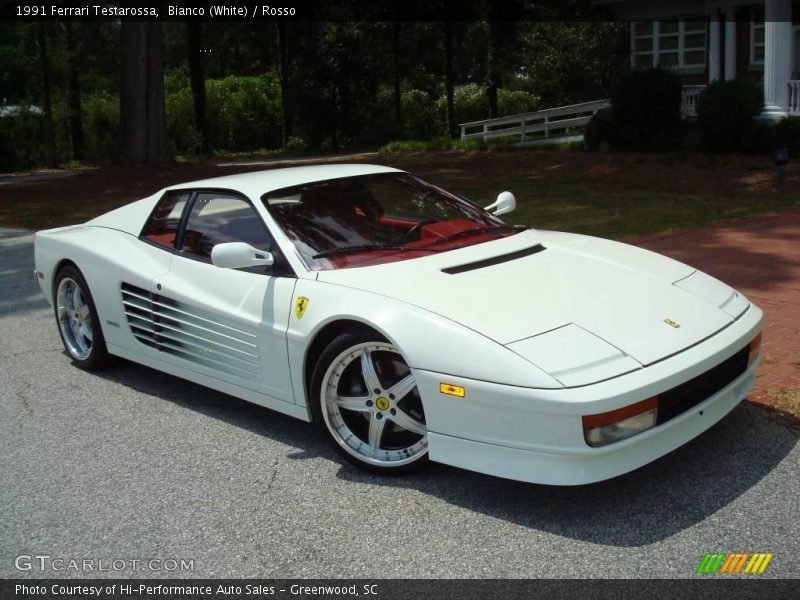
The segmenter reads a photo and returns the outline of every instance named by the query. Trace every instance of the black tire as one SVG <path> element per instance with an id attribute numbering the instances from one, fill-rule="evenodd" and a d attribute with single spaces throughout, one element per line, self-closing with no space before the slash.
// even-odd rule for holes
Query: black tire
<path id="1" fill-rule="evenodd" d="M 73 265 L 69 264 L 62 267 L 57 273 L 53 287 L 54 309 L 57 328 L 66 352 L 76 367 L 89 371 L 107 366 L 111 361 L 104 338 L 101 325 L 89 287 L 81 272 Z M 62 319 L 67 318 L 64 314 L 64 307 L 59 305 L 59 290 L 65 281 L 77 283 L 91 319 L 92 339 L 85 356 L 76 351 L 74 339 L 71 344 L 66 338 L 64 329 L 68 326 L 62 323 Z M 66 336 L 73 335 L 67 331 Z"/>
<path id="2" fill-rule="evenodd" d="M 381 346 L 376 352 L 380 353 L 382 363 L 394 366 L 396 375 L 401 364 L 408 368 L 397 349 L 385 350 L 392 345 L 376 333 L 369 330 L 342 333 L 332 341 L 321 354 L 312 372 L 309 384 L 309 392 L 313 421 L 326 441 L 344 458 L 360 468 L 383 474 L 404 474 L 424 468 L 429 462 L 427 450 L 427 434 L 404 429 L 395 422 L 400 412 L 402 416 L 411 416 L 415 425 L 424 425 L 424 414 L 416 385 L 405 395 L 397 399 L 392 395 L 391 405 L 384 410 L 379 410 L 375 399 L 369 409 L 346 410 L 335 417 L 330 416 L 330 406 L 325 397 L 325 387 L 335 385 L 338 393 L 339 387 L 345 380 L 344 374 L 335 384 L 330 384 L 329 371 L 335 371 L 335 363 L 341 365 L 342 355 L 365 345 L 372 347 Z M 398 450 L 388 444 L 386 449 L 381 448 L 381 441 L 389 436 L 396 446 L 399 438 L 415 443 L 407 447 L 415 449 L 407 453 L 407 458 L 398 457 L 396 461 L 386 460 L 377 465 L 378 457 L 360 457 L 358 451 L 348 447 L 329 420 L 341 417 L 340 426 L 347 427 L 345 421 L 359 427 L 359 419 L 366 419 L 368 434 L 372 431 L 371 426 L 380 412 L 384 422 L 378 437 L 378 452 L 388 455 L 402 453 L 404 441 L 399 442 Z M 388 400 L 388 386 L 384 388 L 385 381 L 379 377 L 381 391 L 386 397 L 365 389 L 370 396 Z M 369 442 L 361 439 L 350 444 L 362 443 L 368 446 Z M 410 374 L 403 376 L 400 369 L 400 376 L 405 380 Z M 362 386 L 367 379 L 361 375 Z M 360 377 L 353 372 L 350 377 Z M 365 437 L 354 433 L 355 437 L 361 438 Z M 388 378 L 390 369 L 386 369 Z"/>

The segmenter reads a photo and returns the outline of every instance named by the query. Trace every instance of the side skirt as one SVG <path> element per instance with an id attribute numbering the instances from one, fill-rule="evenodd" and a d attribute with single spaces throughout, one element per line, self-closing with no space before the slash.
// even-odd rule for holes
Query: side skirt
<path id="1" fill-rule="evenodd" d="M 302 420 L 307 422 L 311 421 L 307 407 L 297 405 L 238 386 L 234 384 L 186 369 L 179 368 L 168 363 L 159 361 L 143 354 L 111 344 L 107 344 L 108 352 L 112 354 L 131 361 L 154 369 L 204 386 L 230 395 L 235 397 Z"/>

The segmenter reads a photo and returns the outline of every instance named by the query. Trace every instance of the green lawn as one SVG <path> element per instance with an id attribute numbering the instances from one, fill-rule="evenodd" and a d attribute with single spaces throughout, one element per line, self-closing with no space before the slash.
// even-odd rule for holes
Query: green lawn
<path id="1" fill-rule="evenodd" d="M 506 220 L 540 228 L 578 232 L 612 238 L 631 238 L 725 221 L 749 215 L 778 211 L 800 205 L 800 167 L 795 160 L 787 169 L 784 185 L 777 185 L 769 157 L 696 155 L 680 156 L 649 154 L 594 154 L 574 151 L 432 152 L 382 154 L 366 160 L 412 171 L 429 180 L 484 205 L 491 203 L 500 191 L 511 190 L 517 197 L 519 209 Z M 44 183 L 0 186 L 0 225 L 36 229 L 81 222 L 108 210 L 153 193 L 168 185 L 248 170 L 254 167 L 218 167 L 213 163 L 176 163 L 160 167 L 110 167 Z"/>
<path id="2" fill-rule="evenodd" d="M 433 170 L 420 157 L 406 158 L 398 157 L 389 163 L 412 170 L 481 204 L 490 204 L 498 192 L 506 189 L 516 193 L 518 210 L 504 218 L 509 222 L 531 225 L 539 228 L 577 232 L 615 239 L 636 237 L 716 223 L 751 215 L 778 211 L 800 205 L 800 170 L 796 164 L 787 169 L 785 184 L 778 185 L 768 160 L 761 157 L 739 156 L 729 157 L 699 156 L 677 161 L 670 156 L 648 155 L 623 155 L 606 157 L 578 152 L 518 153 L 508 154 L 489 154 L 460 159 L 445 156 Z"/>
<path id="3" fill-rule="evenodd" d="M 529 191 L 522 185 L 516 186 L 512 184 L 509 189 L 520 189 L 520 196 L 530 196 L 521 201 L 516 212 L 506 219 L 514 223 L 531 224 L 538 228 L 577 232 L 609 238 L 634 237 L 704 225 L 755 214 L 777 211 L 798 205 L 798 196 L 750 193 L 718 195 L 659 189 L 629 190 L 618 192 L 599 190 L 576 184 L 550 186 Z M 465 195 L 483 196 L 481 188 L 465 189 Z"/>

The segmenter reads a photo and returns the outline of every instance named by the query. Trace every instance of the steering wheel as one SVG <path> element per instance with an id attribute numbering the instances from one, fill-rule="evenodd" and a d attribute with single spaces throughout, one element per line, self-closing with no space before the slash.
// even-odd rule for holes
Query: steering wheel
<path id="1" fill-rule="evenodd" d="M 412 236 L 419 232 L 423 226 L 434 223 L 438 221 L 438 219 L 426 219 L 417 223 L 403 235 L 400 241 L 401 244 L 405 243 L 411 240 Z"/>

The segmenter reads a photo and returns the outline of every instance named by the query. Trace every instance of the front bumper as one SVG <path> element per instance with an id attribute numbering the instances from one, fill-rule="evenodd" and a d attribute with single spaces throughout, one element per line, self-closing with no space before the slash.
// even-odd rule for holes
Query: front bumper
<path id="1" fill-rule="evenodd" d="M 528 482 L 559 485 L 587 484 L 621 475 L 644 465 L 683 445 L 716 423 L 744 399 L 754 383 L 757 360 L 727 385 L 685 412 L 660 425 L 622 441 L 596 448 L 590 447 L 584 441 L 581 416 L 614 410 L 666 391 L 707 371 L 739 351 L 753 339 L 761 327 L 762 312 L 752 304 L 743 315 L 723 331 L 684 352 L 632 373 L 592 385 L 556 390 L 538 390 L 454 377 L 414 368 L 424 403 L 429 435 L 429 452 L 431 460 L 483 473 Z M 466 395 L 462 398 L 439 394 L 440 382 L 465 387 Z"/>

